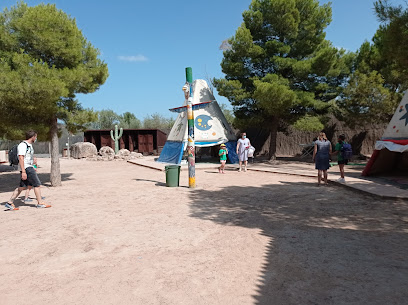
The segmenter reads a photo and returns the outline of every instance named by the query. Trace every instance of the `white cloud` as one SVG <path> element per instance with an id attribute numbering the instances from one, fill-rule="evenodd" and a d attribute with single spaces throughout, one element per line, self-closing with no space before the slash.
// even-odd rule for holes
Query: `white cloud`
<path id="1" fill-rule="evenodd" d="M 118 59 L 122 61 L 133 62 L 143 62 L 148 61 L 148 58 L 146 56 L 139 54 L 140 55 L 126 56 L 118 56 Z"/>

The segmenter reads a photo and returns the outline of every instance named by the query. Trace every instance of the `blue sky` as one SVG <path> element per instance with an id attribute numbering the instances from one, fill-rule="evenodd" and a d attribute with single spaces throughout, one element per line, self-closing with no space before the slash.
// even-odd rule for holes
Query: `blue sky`
<path id="1" fill-rule="evenodd" d="M 242 22 L 242 12 L 248 8 L 251 0 L 217 0 L 195 1 L 165 0 L 154 1 L 120 0 L 115 1 L 105 0 L 57 0 L 51 1 L 27 0 L 28 5 L 32 6 L 42 3 L 54 3 L 57 7 L 76 19 L 78 26 L 89 41 L 101 51 L 101 57 L 108 65 L 110 76 L 100 90 L 92 94 L 77 96 L 83 106 L 94 110 L 111 109 L 119 114 L 128 111 L 133 113 L 140 119 L 157 112 L 168 117 L 175 116 L 167 109 L 180 106 L 183 102 L 183 93 L 181 89 L 185 81 L 185 67 L 193 67 L 193 79 L 213 77 L 222 77 L 221 66 L 222 52 L 219 48 L 223 40 L 231 37 Z M 337 47 L 342 47 L 351 51 L 357 50 L 364 40 L 370 40 L 377 29 L 379 24 L 373 12 L 373 0 L 332 0 L 333 20 L 327 31 L 327 38 Z M 1 0 L 0 9 L 14 5 L 17 1 Z M 215 95 L 219 102 L 229 105 L 228 99 Z M 404 0 L 390 0 L 394 4 L 404 4 Z M 323 0 L 319 3 L 330 2 Z"/>

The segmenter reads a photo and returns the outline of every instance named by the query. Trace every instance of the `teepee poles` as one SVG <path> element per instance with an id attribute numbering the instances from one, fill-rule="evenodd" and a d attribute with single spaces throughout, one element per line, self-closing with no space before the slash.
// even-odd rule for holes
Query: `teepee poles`
<path id="1" fill-rule="evenodd" d="M 188 141 L 187 145 L 188 159 L 189 185 L 189 188 L 196 188 L 195 171 L 195 153 L 194 130 L 194 124 L 193 101 L 192 97 L 193 93 L 192 85 L 193 81 L 192 76 L 192 68 L 187 66 L 186 71 L 186 81 L 189 86 L 189 91 L 187 107 L 188 132 Z"/>

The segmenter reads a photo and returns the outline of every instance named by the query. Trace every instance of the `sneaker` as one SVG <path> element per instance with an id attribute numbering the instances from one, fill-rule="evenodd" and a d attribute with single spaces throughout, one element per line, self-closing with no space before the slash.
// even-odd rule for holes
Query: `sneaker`
<path id="1" fill-rule="evenodd" d="M 13 204 L 7 203 L 5 205 L 6 210 L 19 210 L 19 208 L 16 208 Z"/>
<path id="2" fill-rule="evenodd" d="M 337 182 L 344 183 L 346 182 L 344 178 L 340 178 L 336 180 Z"/>
<path id="3" fill-rule="evenodd" d="M 247 168 L 245 166 L 244 171 L 245 172 L 247 172 Z"/>
<path id="4" fill-rule="evenodd" d="M 242 170 L 243 169 L 239 168 L 238 172 L 241 172 Z"/>
<path id="5" fill-rule="evenodd" d="M 48 205 L 44 203 L 40 203 L 42 204 L 38 204 L 37 203 L 36 208 L 50 208 L 51 206 L 52 205 Z"/>
<path id="6" fill-rule="evenodd" d="M 34 200 L 30 198 L 26 198 L 28 199 L 24 199 L 21 201 L 26 202 L 31 202 Z"/>

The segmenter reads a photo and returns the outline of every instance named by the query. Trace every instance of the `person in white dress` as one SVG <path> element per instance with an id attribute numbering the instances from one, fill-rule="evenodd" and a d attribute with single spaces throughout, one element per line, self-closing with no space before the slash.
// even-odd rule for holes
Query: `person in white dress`
<path id="1" fill-rule="evenodd" d="M 247 169 L 248 154 L 248 150 L 251 146 L 250 141 L 246 136 L 246 134 L 245 132 L 241 134 L 241 138 L 238 140 L 237 145 L 237 152 L 236 150 L 239 160 L 239 172 L 243 171 L 242 170 L 242 164 L 244 161 L 244 170 L 246 173 Z"/>

